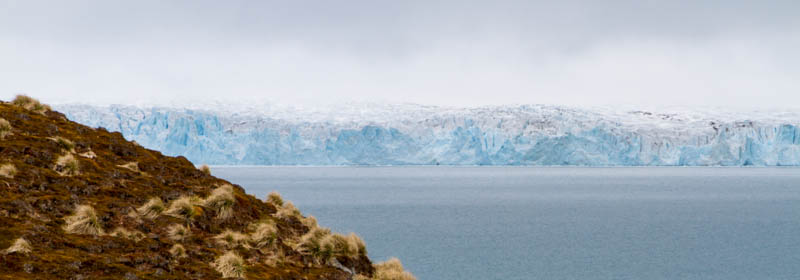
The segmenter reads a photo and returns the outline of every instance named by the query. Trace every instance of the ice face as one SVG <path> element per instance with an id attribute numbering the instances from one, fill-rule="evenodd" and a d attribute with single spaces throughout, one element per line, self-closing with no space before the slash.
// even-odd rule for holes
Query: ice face
<path id="1" fill-rule="evenodd" d="M 197 109 L 153 107 L 67 105 L 53 106 L 73 120 L 86 125 L 120 132 L 127 138 L 168 155 L 182 155 L 195 163 L 230 165 L 568 165 L 603 166 L 670 165 L 701 166 L 763 166 L 800 165 L 800 113 L 790 112 L 711 113 L 699 111 L 682 111 L 667 113 L 586 109 L 536 105 L 471 108 L 442 108 L 412 105 L 386 105 L 362 104 L 318 110 L 305 110 L 294 108 L 235 108 L 219 106 Z"/>

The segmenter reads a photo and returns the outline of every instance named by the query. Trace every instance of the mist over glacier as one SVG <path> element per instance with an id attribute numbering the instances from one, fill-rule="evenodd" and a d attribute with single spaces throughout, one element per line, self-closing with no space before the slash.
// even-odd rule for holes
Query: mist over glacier
<path id="1" fill-rule="evenodd" d="M 73 120 L 86 125 L 116 131 L 146 147 L 174 156 L 181 155 L 197 164 L 236 165 L 569 165 L 594 166 L 800 166 L 800 113 L 788 111 L 729 113 L 695 110 L 668 111 L 588 109 L 542 105 L 496 106 L 473 108 L 448 108 L 407 104 L 391 105 L 342 105 L 320 110 L 305 110 L 291 107 L 257 106 L 242 108 L 221 105 L 189 108 L 167 107 L 106 106 L 64 104 L 53 106 Z"/>

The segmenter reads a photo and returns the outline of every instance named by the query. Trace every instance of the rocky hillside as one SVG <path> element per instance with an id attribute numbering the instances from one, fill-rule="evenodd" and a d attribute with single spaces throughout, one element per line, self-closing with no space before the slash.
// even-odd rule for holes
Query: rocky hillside
<path id="1" fill-rule="evenodd" d="M 414 279 L 396 260 L 374 265 L 367 256 L 363 241 L 355 234 L 341 235 L 319 226 L 312 216 L 305 217 L 290 203 L 274 193 L 264 201 L 245 193 L 241 187 L 210 175 L 207 169 L 198 169 L 184 157 L 168 157 L 125 140 L 120 133 L 87 127 L 68 120 L 61 114 L 31 98 L 19 96 L 13 102 L 0 102 L 0 246 L 0 279 L 205 279 L 228 278 L 264 279 Z"/>

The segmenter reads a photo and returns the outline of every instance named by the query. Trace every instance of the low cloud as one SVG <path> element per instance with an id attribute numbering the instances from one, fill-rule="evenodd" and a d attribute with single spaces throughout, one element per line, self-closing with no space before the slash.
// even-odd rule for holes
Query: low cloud
<path id="1" fill-rule="evenodd" d="M 777 107 L 800 103 L 800 86 L 795 81 L 800 74 L 798 18 L 788 11 L 800 9 L 793 1 L 753 4 L 749 2 L 671 1 L 667 3 L 634 3 L 627 1 L 568 1 L 559 3 L 520 1 L 481 2 L 445 1 L 396 2 L 370 1 L 275 1 L 234 1 L 225 3 L 200 1 L 148 2 L 78 1 L 65 4 L 60 2 L 8 1 L 0 14 L 0 95 L 4 100 L 21 91 L 51 102 L 129 103 L 219 99 L 261 99 L 284 103 L 333 103 L 345 101 L 380 101 L 462 106 L 531 103 L 579 105 L 661 105 L 755 107 Z"/>

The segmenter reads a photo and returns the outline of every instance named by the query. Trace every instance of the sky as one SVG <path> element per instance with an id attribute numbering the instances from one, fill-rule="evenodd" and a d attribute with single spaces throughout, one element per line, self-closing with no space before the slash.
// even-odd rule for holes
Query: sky
<path id="1" fill-rule="evenodd" d="M 740 108 L 800 107 L 800 1 L 607 0 L 523 1 L 422 0 L 398 1 L 365 0 L 217 1 L 80 1 L 0 0 L 0 99 L 7 100 L 22 92 L 51 103 L 152 104 L 197 101 L 249 102 L 257 100 L 289 104 L 325 104 L 345 102 L 414 103 L 445 106 L 475 106 L 509 104 L 668 106 L 714 106 Z"/>

